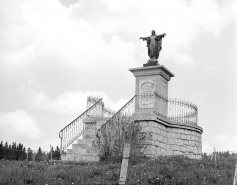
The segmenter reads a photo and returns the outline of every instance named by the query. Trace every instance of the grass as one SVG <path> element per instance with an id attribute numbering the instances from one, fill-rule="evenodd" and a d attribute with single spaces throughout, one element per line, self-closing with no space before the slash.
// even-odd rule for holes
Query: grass
<path id="1" fill-rule="evenodd" d="M 220 159 L 215 163 L 209 159 L 197 160 L 193 160 L 181 157 L 161 157 L 155 160 L 144 158 L 131 158 L 129 164 L 127 184 L 146 184 L 169 185 L 209 185 L 213 184 L 220 185 L 233 185 L 234 168 L 235 170 L 236 159 Z M 73 162 L 52 164 L 45 162 L 32 162 L 26 163 L 22 161 L 14 161 L 0 160 L 0 184 L 12 184 L 16 185 L 21 184 L 43 185 L 82 184 L 118 184 L 120 172 L 121 162 L 115 162 L 111 161 L 94 163 L 86 163 L 82 162 L 76 163 Z"/>

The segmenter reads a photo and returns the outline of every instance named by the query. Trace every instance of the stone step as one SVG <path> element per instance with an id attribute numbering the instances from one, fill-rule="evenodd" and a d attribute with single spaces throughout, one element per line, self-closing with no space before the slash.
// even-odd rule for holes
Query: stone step
<path id="1" fill-rule="evenodd" d="M 98 157 L 100 156 L 94 155 L 86 155 L 70 154 L 62 154 L 61 156 L 61 160 L 64 161 L 73 161 L 80 162 L 78 161 L 93 162 L 98 162 L 100 158 Z"/>
<path id="2" fill-rule="evenodd" d="M 94 150 L 93 146 L 92 141 L 88 142 L 88 140 L 86 143 L 78 144 L 73 144 L 72 147 L 72 152 L 70 153 L 81 154 L 93 154 L 93 156 L 96 152 Z"/>
<path id="3" fill-rule="evenodd" d="M 92 142 L 91 139 L 78 139 L 77 142 L 77 144 L 90 144 Z"/>
<path id="4" fill-rule="evenodd" d="M 72 153 L 72 149 L 67 149 L 67 153 Z"/>

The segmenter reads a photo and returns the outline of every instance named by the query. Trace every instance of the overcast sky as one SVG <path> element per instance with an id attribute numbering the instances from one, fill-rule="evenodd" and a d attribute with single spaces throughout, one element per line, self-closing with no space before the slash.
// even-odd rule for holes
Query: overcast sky
<path id="1" fill-rule="evenodd" d="M 49 145 L 60 146 L 60 140 L 58 134 L 61 129 L 78 116 L 86 109 L 86 96 L 93 94 L 103 95 L 107 107 L 117 110 L 123 106 L 135 93 L 135 78 L 128 69 L 142 66 L 148 60 L 146 44 L 138 37 L 150 36 L 151 30 L 155 30 L 157 34 L 167 33 L 162 43 L 163 47 L 159 59 L 159 63 L 169 69 L 175 76 L 169 83 L 169 97 L 191 102 L 197 105 L 199 110 L 198 123 L 203 129 L 203 152 L 212 152 L 214 147 L 219 151 L 232 151 L 237 150 L 237 1 L 231 0 L 168 0 L 164 1 L 153 0 L 24 0 L 0 0 L 0 140 L 21 143 L 36 150 L 41 146 L 43 150 L 49 150 Z"/>

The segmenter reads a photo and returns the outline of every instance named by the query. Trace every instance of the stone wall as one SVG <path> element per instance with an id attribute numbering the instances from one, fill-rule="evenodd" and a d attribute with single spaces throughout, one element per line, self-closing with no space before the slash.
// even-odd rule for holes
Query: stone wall
<path id="1" fill-rule="evenodd" d="M 202 150 L 202 138 L 201 140 L 202 132 L 202 128 L 196 125 L 190 124 L 184 124 L 172 122 L 164 119 L 158 118 L 156 119 L 152 119 L 144 121 L 145 120 L 137 120 L 142 127 L 144 132 L 149 133 L 148 139 L 147 141 L 147 145 L 144 152 L 146 156 L 154 157 L 162 155 L 181 155 L 186 156 L 190 158 L 199 159 L 201 158 Z"/>

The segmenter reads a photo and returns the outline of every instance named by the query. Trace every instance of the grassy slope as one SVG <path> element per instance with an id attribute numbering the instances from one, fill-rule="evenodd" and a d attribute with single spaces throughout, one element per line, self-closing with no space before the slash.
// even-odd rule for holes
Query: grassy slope
<path id="1" fill-rule="evenodd" d="M 131 158 L 130 160 L 128 172 L 128 184 L 152 184 L 163 185 L 167 184 L 186 185 L 200 185 L 205 184 L 209 185 L 213 184 L 224 185 L 229 185 L 233 184 L 234 169 L 236 162 L 236 158 L 218 160 L 217 164 L 209 160 L 195 160 L 179 157 L 161 157 L 155 160 L 145 159 L 139 159 Z M 114 162 L 86 163 L 82 163 L 50 164 L 45 163 L 47 162 L 37 163 L 30 163 L 26 164 L 25 162 L 17 161 L 8 161 L 0 160 L 0 184 L 41 184 L 39 185 L 50 184 L 118 184 L 121 163 Z"/>

